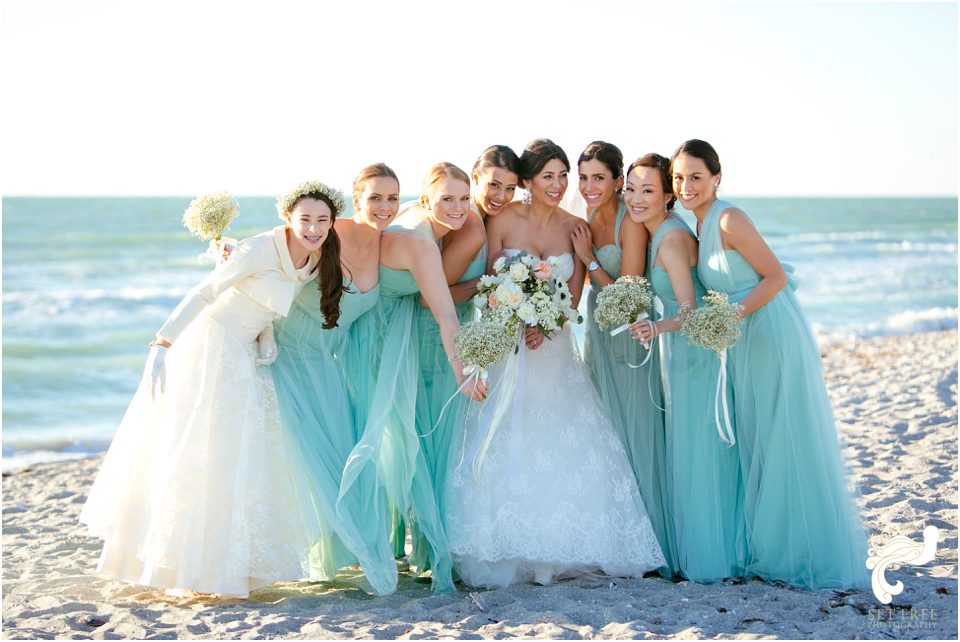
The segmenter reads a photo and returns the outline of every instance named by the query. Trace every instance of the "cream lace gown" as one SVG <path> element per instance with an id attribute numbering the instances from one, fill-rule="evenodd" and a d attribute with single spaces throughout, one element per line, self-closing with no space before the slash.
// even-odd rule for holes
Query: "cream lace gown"
<path id="1" fill-rule="evenodd" d="M 195 317 L 175 341 L 166 358 L 166 388 L 152 399 L 149 384 L 142 381 L 120 424 L 80 516 L 92 534 L 105 539 L 97 570 L 116 579 L 166 589 L 182 589 L 244 597 L 252 590 L 278 580 L 294 580 L 305 576 L 306 553 L 319 534 L 312 529 L 297 495 L 269 367 L 256 367 L 256 337 L 278 314 L 239 288 L 230 287 Z M 263 277 L 258 264 L 242 244 L 229 264 L 207 277 L 210 283 L 229 271 L 231 283 L 250 271 L 254 279 Z M 298 272 L 285 255 L 291 294 L 301 287 L 314 263 Z M 269 250 L 270 237 L 258 241 Z"/>
<path id="2" fill-rule="evenodd" d="M 509 407 L 478 467 L 476 463 L 478 445 L 490 427 L 491 410 L 485 408 L 476 422 L 468 422 L 461 449 L 454 449 L 446 492 L 446 529 L 455 564 L 463 581 L 472 586 L 503 587 L 520 580 L 547 583 L 554 578 L 600 571 L 613 576 L 636 576 L 665 564 L 623 445 L 604 412 L 574 346 L 569 324 L 537 350 L 528 351 L 522 343 L 518 354 L 491 369 L 489 385 L 493 391 L 487 404 L 496 404 L 501 394 Z M 495 386 L 509 367 L 518 367 L 515 387 Z M 558 257 L 562 264 L 561 275 L 568 279 L 573 275 L 573 256 L 568 253 Z"/>

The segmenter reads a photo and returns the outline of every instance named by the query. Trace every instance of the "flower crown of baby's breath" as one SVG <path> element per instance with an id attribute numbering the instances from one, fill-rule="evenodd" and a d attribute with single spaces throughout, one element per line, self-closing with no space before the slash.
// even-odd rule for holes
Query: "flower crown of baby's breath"
<path id="1" fill-rule="evenodd" d="M 345 203 L 344 196 L 342 192 L 319 181 L 307 181 L 300 184 L 290 192 L 277 198 L 276 205 L 279 217 L 283 220 L 287 220 L 285 216 L 294 206 L 299 199 L 311 194 L 320 193 L 327 197 L 333 205 L 334 211 L 332 215 L 334 219 L 344 211 Z"/>

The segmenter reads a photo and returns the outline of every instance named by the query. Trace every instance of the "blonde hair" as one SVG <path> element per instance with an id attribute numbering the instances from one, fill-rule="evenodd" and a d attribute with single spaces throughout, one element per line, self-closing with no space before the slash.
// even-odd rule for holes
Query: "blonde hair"
<path id="1" fill-rule="evenodd" d="M 355 209 L 358 207 L 358 201 L 364 190 L 368 180 L 379 177 L 389 177 L 395 179 L 399 186 L 399 180 L 396 174 L 390 167 L 383 163 L 375 163 L 364 167 L 354 179 L 352 187 L 352 197 Z"/>
<path id="2" fill-rule="evenodd" d="M 459 180 L 470 186 L 470 179 L 467 173 L 452 163 L 448 162 L 439 162 L 432 166 L 429 170 L 423 181 L 420 200 L 421 204 L 425 204 L 427 197 L 427 191 L 436 184 L 446 179 Z"/>

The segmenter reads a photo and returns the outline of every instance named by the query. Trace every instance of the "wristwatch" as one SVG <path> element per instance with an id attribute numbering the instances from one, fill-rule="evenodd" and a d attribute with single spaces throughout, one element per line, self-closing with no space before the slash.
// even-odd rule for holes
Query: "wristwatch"
<path id="1" fill-rule="evenodd" d="M 600 268 L 601 267 L 599 263 L 595 260 L 592 260 L 587 266 L 588 273 L 596 270 Z"/>

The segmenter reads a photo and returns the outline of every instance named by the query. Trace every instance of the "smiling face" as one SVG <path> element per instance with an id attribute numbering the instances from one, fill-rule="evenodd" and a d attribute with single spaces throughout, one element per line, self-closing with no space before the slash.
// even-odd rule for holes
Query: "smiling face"
<path id="1" fill-rule="evenodd" d="M 478 172 L 473 172 L 473 198 L 479 208 L 487 215 L 496 215 L 513 199 L 519 179 L 516 173 L 492 165 Z"/>
<path id="2" fill-rule="evenodd" d="M 692 211 L 709 206 L 716 198 L 716 189 L 720 179 L 720 174 L 715 175 L 710 172 L 704 160 L 690 155 L 682 153 L 674 159 L 671 170 L 672 174 L 673 190 L 683 208 Z"/>
<path id="3" fill-rule="evenodd" d="M 568 170 L 565 164 L 559 159 L 551 159 L 544 166 L 538 174 L 528 181 L 526 187 L 530 190 L 533 200 L 542 202 L 551 206 L 558 206 L 568 187 Z"/>
<path id="4" fill-rule="evenodd" d="M 359 195 L 355 195 L 354 204 L 356 213 L 355 217 L 357 221 L 375 228 L 379 231 L 383 231 L 393 220 L 396 216 L 399 208 L 399 182 L 391 176 L 376 176 L 365 180 L 363 191 Z"/>
<path id="5" fill-rule="evenodd" d="M 622 199 L 627 206 L 627 211 L 632 220 L 639 223 L 651 222 L 661 216 L 666 216 L 666 210 L 673 196 L 663 190 L 663 177 L 657 169 L 644 166 L 637 166 L 632 169 L 627 176 Z"/>
<path id="6" fill-rule="evenodd" d="M 469 184 L 465 181 L 453 178 L 446 178 L 430 185 L 425 195 L 426 199 L 425 205 L 430 209 L 430 218 L 440 226 L 453 230 L 459 230 L 464 224 L 469 211 L 470 195 Z"/>
<path id="7" fill-rule="evenodd" d="M 332 212 L 328 204 L 324 201 L 308 197 L 303 197 L 298 201 L 290 212 L 288 220 L 292 241 L 299 244 L 307 252 L 313 252 L 319 250 L 329 233 L 333 222 Z"/>
<path id="8" fill-rule="evenodd" d="M 582 161 L 579 165 L 579 190 L 589 208 L 599 208 L 610 202 L 616 195 L 618 190 L 623 184 L 623 177 L 613 178 L 613 172 L 601 161 L 596 159 Z"/>

